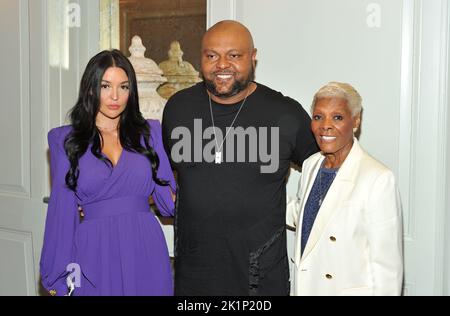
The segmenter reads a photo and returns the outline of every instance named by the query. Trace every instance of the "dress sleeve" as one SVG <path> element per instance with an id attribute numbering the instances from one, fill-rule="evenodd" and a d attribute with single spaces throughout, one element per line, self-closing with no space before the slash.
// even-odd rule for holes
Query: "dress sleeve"
<path id="1" fill-rule="evenodd" d="M 169 186 L 162 186 L 155 183 L 155 188 L 152 194 L 153 199 L 162 216 L 173 216 L 175 207 L 172 199 L 171 190 L 174 194 L 177 188 L 172 169 L 171 168 L 168 157 L 165 151 L 162 139 L 162 135 L 161 126 L 158 120 L 148 120 L 150 127 L 152 146 L 159 158 L 159 166 L 157 174 L 158 178 L 169 182 Z"/>
<path id="2" fill-rule="evenodd" d="M 63 128 L 51 129 L 48 134 L 48 138 L 50 154 L 50 169 L 52 184 L 46 220 L 43 247 L 41 255 L 40 264 L 41 281 L 43 286 L 53 295 L 63 295 L 67 294 L 66 276 L 68 275 L 66 268 L 69 264 L 73 262 L 74 235 L 79 222 L 78 208 L 74 192 L 65 186 L 65 176 L 69 167 L 69 162 L 63 148 L 64 138 Z"/>

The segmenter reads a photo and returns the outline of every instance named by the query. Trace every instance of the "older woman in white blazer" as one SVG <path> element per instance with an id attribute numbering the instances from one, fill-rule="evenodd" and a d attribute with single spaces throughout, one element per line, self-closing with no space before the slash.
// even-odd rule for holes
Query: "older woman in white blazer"
<path id="1" fill-rule="evenodd" d="M 293 295 L 401 295 L 403 271 L 401 206 L 395 179 L 392 171 L 363 150 L 354 135 L 360 126 L 362 105 L 360 94 L 350 85 L 345 83 L 331 82 L 323 87 L 315 94 L 311 109 L 312 113 L 311 127 L 321 151 L 308 158 L 303 165 L 297 198 L 289 200 L 287 208 L 287 224 L 296 228 L 296 238 L 294 256 L 295 271 L 293 289 Z"/>

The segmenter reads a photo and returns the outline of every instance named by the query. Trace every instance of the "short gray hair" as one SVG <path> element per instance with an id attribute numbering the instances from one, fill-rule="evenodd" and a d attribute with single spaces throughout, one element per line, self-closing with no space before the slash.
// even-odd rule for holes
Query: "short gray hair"
<path id="1" fill-rule="evenodd" d="M 311 112 L 313 112 L 316 104 L 319 99 L 326 98 L 339 98 L 343 99 L 347 101 L 347 105 L 351 112 L 353 117 L 361 113 L 362 109 L 362 99 L 360 95 L 353 86 L 347 83 L 335 82 L 330 82 L 319 89 L 314 96 L 314 98 L 311 107 Z"/>

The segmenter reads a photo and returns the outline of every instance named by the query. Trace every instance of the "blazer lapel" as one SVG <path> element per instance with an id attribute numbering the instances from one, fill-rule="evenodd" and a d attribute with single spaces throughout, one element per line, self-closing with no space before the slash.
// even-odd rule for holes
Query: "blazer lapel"
<path id="1" fill-rule="evenodd" d="M 301 256 L 300 261 L 307 257 L 323 234 L 325 228 L 336 212 L 348 198 L 353 190 L 359 167 L 362 155 L 362 151 L 355 137 L 354 139 L 354 143 L 350 152 L 338 172 L 325 197 L 315 220 L 302 257 Z M 302 209 L 303 210 L 315 179 L 320 165 L 319 163 L 314 169 L 313 176 L 309 179 L 308 190 L 303 202 Z"/>
<path id="2" fill-rule="evenodd" d="M 311 165 L 306 169 L 302 170 L 301 180 L 302 186 L 300 193 L 301 200 L 300 201 L 300 209 L 301 211 L 298 218 L 296 239 L 295 244 L 294 262 L 298 268 L 300 261 L 301 237 L 301 231 L 303 219 L 303 215 L 305 207 L 306 202 L 312 188 L 314 181 L 322 163 L 324 159 L 324 155 L 318 155 L 316 160 L 311 162 Z"/>

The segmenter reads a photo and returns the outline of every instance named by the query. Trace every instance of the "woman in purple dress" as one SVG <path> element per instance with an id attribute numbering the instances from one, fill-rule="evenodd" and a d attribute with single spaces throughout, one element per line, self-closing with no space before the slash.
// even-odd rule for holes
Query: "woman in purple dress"
<path id="1" fill-rule="evenodd" d="M 52 129 L 48 135 L 52 186 L 46 222 L 44 241 L 40 264 L 41 282 L 51 295 L 113 295 L 173 295 L 172 277 L 167 246 L 162 230 L 148 203 L 151 195 L 162 216 L 174 216 L 174 194 L 176 187 L 172 172 L 162 142 L 160 125 L 158 121 L 144 119 L 139 110 L 136 76 L 128 59 L 118 50 L 100 52 L 90 60 L 82 77 L 78 101 L 71 111 L 71 125 Z M 83 215 L 80 221 L 80 207 Z"/>

